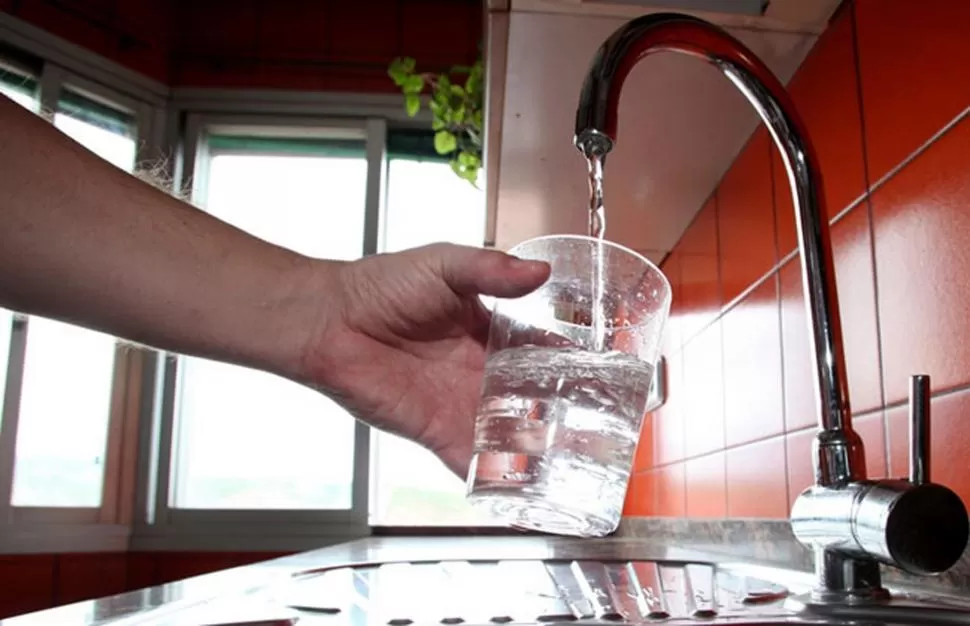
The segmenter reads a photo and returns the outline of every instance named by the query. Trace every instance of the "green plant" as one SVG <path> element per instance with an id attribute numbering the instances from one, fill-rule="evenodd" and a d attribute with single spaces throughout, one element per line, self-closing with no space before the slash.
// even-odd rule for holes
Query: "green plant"
<path id="1" fill-rule="evenodd" d="M 387 72 L 404 94 L 406 111 L 412 118 L 421 110 L 421 96 L 427 88 L 429 95 L 429 108 L 432 114 L 432 128 L 435 132 L 434 147 L 438 154 L 450 157 L 451 168 L 458 176 L 476 186 L 482 163 L 484 82 L 482 60 L 477 60 L 473 66 L 455 66 L 443 73 L 417 72 L 415 59 L 408 57 L 394 59 Z"/>

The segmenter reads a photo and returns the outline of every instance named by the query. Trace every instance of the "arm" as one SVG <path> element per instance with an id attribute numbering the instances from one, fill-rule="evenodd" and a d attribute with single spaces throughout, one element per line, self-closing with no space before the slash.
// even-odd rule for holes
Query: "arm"
<path id="1" fill-rule="evenodd" d="M 115 168 L 4 96 L 0 100 L 0 306 L 59 319 L 165 349 L 257 367 L 285 375 L 297 375 L 304 346 L 328 313 L 323 295 L 337 262 L 313 260 L 255 238 Z"/>

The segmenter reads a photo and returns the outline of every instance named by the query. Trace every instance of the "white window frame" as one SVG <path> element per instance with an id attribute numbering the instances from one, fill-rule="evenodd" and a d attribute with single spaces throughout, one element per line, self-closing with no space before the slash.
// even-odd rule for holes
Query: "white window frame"
<path id="1" fill-rule="evenodd" d="M 369 535 L 368 521 L 371 428 L 362 422 L 355 421 L 352 502 L 350 510 L 181 509 L 172 506 L 176 463 L 176 385 L 179 357 L 167 354 L 157 357 L 152 367 L 146 368 L 142 388 L 152 401 L 143 403 L 142 427 L 138 458 L 138 485 L 132 543 L 133 549 L 158 549 L 177 545 L 181 547 L 200 545 L 212 546 L 212 541 L 221 541 L 239 550 L 238 541 L 243 541 L 248 549 L 281 549 L 285 546 L 309 547 Z M 207 138 L 212 133 L 240 133 L 280 137 L 333 136 L 334 131 L 344 130 L 366 141 L 367 174 L 362 252 L 365 257 L 377 251 L 384 207 L 386 168 L 386 120 L 378 117 L 363 118 L 295 115 L 269 113 L 233 114 L 187 113 L 184 123 L 181 184 L 184 191 L 197 198 L 205 197 L 209 159 L 206 152 Z M 234 537 L 237 541 L 221 539 L 217 535 Z"/>
<path id="2" fill-rule="evenodd" d="M 351 511 L 191 510 L 170 508 L 176 358 L 154 350 L 122 345 L 117 348 L 105 462 L 105 484 L 100 508 L 10 507 L 27 323 L 25 316 L 14 315 L 8 359 L 8 367 L 0 437 L 0 554 L 27 552 L 67 552 L 149 550 L 304 550 L 371 534 L 368 522 L 371 428 L 358 421 L 355 427 L 354 493 Z M 215 124 L 277 127 L 332 128 L 341 124 L 366 130 L 368 163 L 363 254 L 377 253 L 383 234 L 383 217 L 387 188 L 387 127 L 428 127 L 431 115 L 424 109 L 414 119 L 407 115 L 400 95 L 290 92 L 278 90 L 171 88 L 4 13 L 0 13 L 0 41 L 41 62 L 37 96 L 42 110 L 55 111 L 61 89 L 68 87 L 88 97 L 135 114 L 138 128 L 136 162 L 158 164 L 164 157 L 171 180 L 204 183 L 195 172 L 203 130 Z M 403 533 L 444 530 L 438 527 L 404 528 Z M 11 69 L 37 73 L 14 62 Z"/>
<path id="3" fill-rule="evenodd" d="M 0 357 L 8 359 L 4 401 L 1 411 L 3 427 L 0 431 L 0 554 L 59 550 L 74 551 L 126 550 L 132 513 L 130 493 L 134 482 L 134 456 L 139 416 L 139 384 L 143 365 L 144 351 L 116 341 L 105 447 L 101 505 L 96 507 L 59 507 L 15 506 L 11 503 L 27 341 L 29 337 L 29 316 L 13 312 L 9 353 Z M 37 97 L 40 115 L 52 123 L 62 91 L 68 89 L 85 97 L 131 115 L 135 118 L 136 164 L 159 153 L 161 110 L 156 104 L 134 96 L 132 92 L 144 95 L 147 90 L 135 84 L 131 90 L 116 88 L 126 86 L 125 81 L 109 81 L 110 87 L 49 60 L 60 57 L 74 67 L 83 67 L 84 61 L 62 51 L 53 37 L 23 37 L 24 28 L 9 16 L 0 15 L 0 39 L 41 60 Z M 17 71 L 28 70 L 15 61 L 4 60 L 4 64 Z M 103 64 L 93 63 L 91 67 L 102 68 Z"/>

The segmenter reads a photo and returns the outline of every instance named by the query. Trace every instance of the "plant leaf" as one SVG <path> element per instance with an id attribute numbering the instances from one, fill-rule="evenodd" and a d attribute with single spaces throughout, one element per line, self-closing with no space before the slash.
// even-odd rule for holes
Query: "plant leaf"
<path id="1" fill-rule="evenodd" d="M 409 117 L 413 117 L 420 111 L 420 97 L 416 94 L 410 93 L 405 96 L 406 106 L 406 110 Z"/>
<path id="2" fill-rule="evenodd" d="M 424 89 L 424 79 L 419 75 L 410 75 L 406 77 L 402 86 L 404 93 L 409 94 L 418 94 Z"/>
<path id="3" fill-rule="evenodd" d="M 453 152 L 457 146 L 457 139 L 454 134 L 447 130 L 440 130 L 435 134 L 434 141 L 435 151 L 443 155 Z"/>

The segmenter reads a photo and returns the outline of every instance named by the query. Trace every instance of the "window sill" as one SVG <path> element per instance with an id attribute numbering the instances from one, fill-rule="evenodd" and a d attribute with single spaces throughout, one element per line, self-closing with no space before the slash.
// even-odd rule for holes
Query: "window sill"
<path id="1" fill-rule="evenodd" d="M 6 555 L 19 554 L 97 553 L 112 552 L 124 552 L 128 550 L 132 529 L 126 525 L 100 524 L 68 524 L 15 524 L 3 527 L 0 533 L 0 554 Z"/>
<path id="2" fill-rule="evenodd" d="M 251 523 L 184 523 L 165 527 L 136 527 L 131 535 L 128 549 L 132 551 L 202 551 L 225 552 L 300 552 L 318 549 L 367 537 L 371 534 L 367 527 L 345 526 L 314 527 L 302 524 L 282 523 L 255 524 Z"/>

